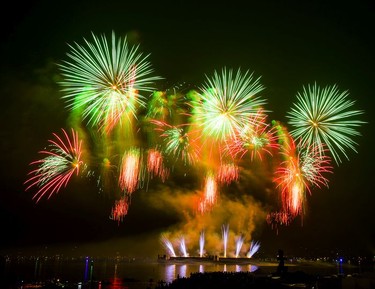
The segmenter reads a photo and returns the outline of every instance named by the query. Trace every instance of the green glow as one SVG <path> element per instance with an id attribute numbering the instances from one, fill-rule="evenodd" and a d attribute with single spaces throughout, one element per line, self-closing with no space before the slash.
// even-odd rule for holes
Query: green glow
<path id="1" fill-rule="evenodd" d="M 348 95 L 348 91 L 340 92 L 336 85 L 320 88 L 316 83 L 313 86 L 303 87 L 303 92 L 297 94 L 297 101 L 287 115 L 289 119 L 288 123 L 293 127 L 291 134 L 295 139 L 299 139 L 302 146 L 310 146 L 314 145 L 318 147 L 321 155 L 324 154 L 323 146 L 326 145 L 337 164 L 342 162 L 340 154 L 342 154 L 349 159 L 345 149 L 353 149 L 356 153 L 355 142 L 351 138 L 361 134 L 355 129 L 365 122 L 351 118 L 363 114 L 362 110 L 350 110 L 355 102 L 347 99 Z"/>
<path id="2" fill-rule="evenodd" d="M 150 92 L 154 91 L 153 82 L 161 78 L 156 76 L 149 76 L 153 71 L 151 64 L 147 61 L 148 55 L 144 56 L 138 50 L 138 46 L 129 47 L 126 38 L 117 40 L 113 31 L 110 45 L 104 35 L 100 37 L 93 35 L 93 42 L 90 42 L 85 39 L 85 46 L 77 44 L 73 48 L 70 44 L 71 52 L 67 54 L 71 60 L 59 65 L 65 80 L 61 82 L 64 94 L 63 99 L 67 100 L 67 107 L 74 109 L 84 107 L 83 116 L 92 126 L 100 126 L 110 130 L 121 120 L 124 113 L 128 114 L 125 118 L 129 118 L 129 112 L 136 119 L 138 106 L 146 106 L 145 97 L 138 92 Z"/>
<path id="3" fill-rule="evenodd" d="M 206 83 L 201 88 L 200 99 L 192 101 L 195 109 L 193 112 L 197 122 L 202 126 L 204 134 L 219 140 L 223 140 L 228 137 L 234 136 L 236 132 L 241 130 L 242 126 L 246 123 L 250 116 L 256 114 L 259 108 L 267 102 L 256 95 L 265 88 L 259 82 L 260 78 L 253 80 L 253 75 L 248 72 L 242 74 L 239 68 L 235 74 L 232 70 L 228 70 L 223 68 L 221 74 L 215 71 L 213 78 L 207 77 Z"/>

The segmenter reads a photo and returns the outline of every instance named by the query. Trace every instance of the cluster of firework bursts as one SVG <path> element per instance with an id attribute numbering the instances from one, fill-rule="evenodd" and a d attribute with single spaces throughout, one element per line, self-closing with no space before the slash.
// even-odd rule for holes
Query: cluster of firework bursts
<path id="1" fill-rule="evenodd" d="M 251 164 L 272 163 L 271 175 L 279 205 L 275 211 L 268 214 L 267 221 L 272 227 L 287 225 L 296 217 L 304 214 L 308 194 L 313 188 L 328 186 L 327 174 L 334 172 L 332 161 L 339 165 L 344 157 L 348 160 L 348 150 L 356 151 L 354 137 L 361 134 L 356 130 L 363 122 L 355 118 L 364 112 L 353 109 L 354 101 L 349 100 L 347 91 L 341 92 L 336 85 L 321 88 L 316 84 L 305 86 L 286 116 L 291 129 L 278 120 L 268 121 L 266 101 L 260 94 L 264 89 L 259 78 L 252 73 L 224 68 L 207 77 L 204 84 L 186 91 L 177 87 L 161 90 L 157 89 L 155 83 L 163 78 L 155 76 L 147 55 L 141 53 L 138 46 L 131 46 L 126 39 L 117 39 L 113 32 L 111 40 L 93 35 L 92 41 L 85 40 L 84 45 L 70 46 L 69 61 L 64 61 L 59 65 L 64 80 L 61 82 L 63 97 L 70 112 L 71 133 L 62 129 L 62 138 L 57 132 L 47 148 L 40 152 L 43 158 L 30 164 L 38 167 L 31 170 L 26 181 L 27 189 L 36 188 L 34 197 L 37 202 L 44 197 L 49 198 L 68 184 L 73 175 L 94 176 L 100 189 L 115 192 L 116 200 L 110 215 L 111 219 L 121 222 L 128 212 L 132 194 L 146 185 L 151 179 L 168 180 L 180 164 L 198 171 L 200 186 L 197 190 L 196 214 L 209 214 L 221 200 L 220 195 L 221 188 L 241 181 L 241 173 Z"/>
<path id="2" fill-rule="evenodd" d="M 243 257 L 243 253 L 245 250 L 245 255 L 247 258 L 251 258 L 259 251 L 260 247 L 260 242 L 255 241 L 251 241 L 249 247 L 247 251 L 244 245 L 245 240 L 245 236 L 241 234 L 235 237 L 234 250 L 228 250 L 229 230 L 229 225 L 222 225 L 222 247 L 213 252 L 208 253 L 205 248 L 205 231 L 200 232 L 198 247 L 197 251 L 200 258 L 201 257 L 217 255 L 225 258 L 230 256 L 236 258 Z M 189 257 L 190 255 L 187 248 L 185 238 L 184 236 L 181 236 L 173 242 L 165 235 L 161 235 L 161 242 L 169 256 L 174 257 L 180 256 L 185 257 Z M 178 251 L 174 249 L 178 245 Z"/>

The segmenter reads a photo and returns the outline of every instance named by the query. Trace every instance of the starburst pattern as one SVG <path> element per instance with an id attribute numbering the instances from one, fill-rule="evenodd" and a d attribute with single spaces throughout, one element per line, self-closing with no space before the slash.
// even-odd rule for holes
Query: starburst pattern
<path id="1" fill-rule="evenodd" d="M 79 174 L 80 168 L 83 164 L 82 158 L 82 142 L 78 137 L 78 133 L 72 129 L 72 134 L 71 138 L 63 128 L 62 130 L 63 134 L 63 138 L 55 133 L 53 133 L 55 140 L 49 140 L 49 148 L 38 152 L 46 157 L 33 162 L 29 165 L 38 165 L 37 169 L 31 171 L 28 175 L 33 175 L 25 181 L 25 184 L 29 184 L 26 190 L 30 189 L 32 187 L 39 187 L 39 189 L 33 198 L 38 202 L 41 198 L 47 194 L 49 199 L 54 193 L 57 193 L 61 188 L 66 186 L 74 173 Z"/>
<path id="2" fill-rule="evenodd" d="M 150 76 L 153 71 L 151 64 L 147 61 L 148 55 L 145 56 L 139 52 L 139 46 L 130 46 L 126 39 L 116 38 L 113 31 L 111 44 L 109 44 L 105 36 L 98 37 L 92 33 L 93 43 L 85 39 L 85 46 L 77 44 L 73 48 L 70 44 L 71 52 L 66 55 L 72 60 L 63 62 L 60 66 L 65 80 L 61 82 L 64 94 L 63 98 L 67 101 L 67 106 L 72 109 L 82 111 L 83 119 L 88 119 L 88 124 L 97 125 L 108 132 L 110 131 L 125 118 L 137 117 L 137 108 L 140 106 L 146 106 L 145 98 L 140 92 L 150 92 L 154 91 L 153 82 L 161 77 L 154 76 Z"/>
<path id="3" fill-rule="evenodd" d="M 266 103 L 258 94 L 265 88 L 260 83 L 260 78 L 255 79 L 248 71 L 242 74 L 239 68 L 235 74 L 232 70 L 228 70 L 224 68 L 221 73 L 215 71 L 213 78 L 207 77 L 206 82 L 201 88 L 201 97 L 197 100 L 192 100 L 195 107 L 194 113 L 197 121 L 202 127 L 204 134 L 219 140 L 224 140 L 225 138 L 234 136 L 236 132 L 240 130 L 244 124 L 252 114 L 256 114 L 259 108 Z"/>
<path id="4" fill-rule="evenodd" d="M 343 162 L 339 154 L 343 154 L 349 160 L 346 150 L 351 149 L 356 152 L 356 142 L 351 138 L 361 134 L 356 129 L 365 122 L 352 118 L 364 113 L 360 110 L 353 110 L 352 108 L 355 102 L 348 99 L 349 94 L 348 91 L 340 92 L 337 86 L 328 86 L 321 88 L 316 84 L 303 87 L 303 92 L 297 94 L 297 101 L 287 115 L 289 119 L 288 123 L 292 126 L 291 135 L 296 139 L 300 139 L 301 144 L 305 146 L 317 145 L 322 155 L 324 152 L 323 146 L 327 146 L 337 164 Z"/>

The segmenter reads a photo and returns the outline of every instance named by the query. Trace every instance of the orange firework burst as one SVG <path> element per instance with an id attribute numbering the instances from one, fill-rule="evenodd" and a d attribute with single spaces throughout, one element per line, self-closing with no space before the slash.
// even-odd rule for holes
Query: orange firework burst
<path id="1" fill-rule="evenodd" d="M 277 176 L 275 179 L 277 186 L 281 188 L 283 204 L 284 210 L 285 210 L 295 216 L 302 213 L 306 197 L 306 191 L 311 192 L 310 185 L 314 185 L 318 187 L 322 185 L 328 186 L 328 180 L 323 175 L 323 173 L 332 173 L 332 168 L 330 165 L 330 157 L 320 154 L 320 151 L 312 146 L 306 149 L 300 147 L 296 147 L 294 142 L 292 139 L 289 145 L 284 146 L 284 150 L 283 154 L 285 159 L 275 173 Z"/>
<path id="2" fill-rule="evenodd" d="M 234 181 L 238 180 L 239 174 L 239 167 L 232 163 L 228 164 L 224 164 L 220 165 L 217 177 L 218 180 L 222 183 L 230 184 L 233 180 Z"/>
<path id="3" fill-rule="evenodd" d="M 309 190 L 307 183 L 305 180 L 301 171 L 298 154 L 297 156 L 296 152 L 296 148 L 293 141 L 291 146 L 284 146 L 284 150 L 283 155 L 285 156 L 286 160 L 282 162 L 281 166 L 277 168 L 275 181 L 277 185 L 281 190 L 283 207 L 285 211 L 290 213 L 295 216 L 301 214 L 303 210 L 303 206 L 305 198 L 306 189 Z"/>
<path id="4" fill-rule="evenodd" d="M 120 199 L 121 200 L 116 201 L 114 206 L 112 209 L 110 219 L 118 222 L 122 222 L 124 217 L 127 215 L 129 207 L 130 200 L 129 197 L 125 196 Z"/>
<path id="5" fill-rule="evenodd" d="M 125 192 L 131 193 L 135 191 L 138 185 L 139 175 L 141 170 L 140 149 L 136 148 L 132 148 L 124 153 L 121 164 L 120 168 L 119 185 L 121 189 L 127 191 Z"/>
<path id="6" fill-rule="evenodd" d="M 163 183 L 168 176 L 168 170 L 164 167 L 163 162 L 163 157 L 160 151 L 156 149 L 151 149 L 148 151 L 147 162 L 147 169 L 151 176 L 158 176 L 162 179 Z"/>
<path id="7" fill-rule="evenodd" d="M 198 205 L 198 210 L 200 213 L 204 213 L 211 209 L 217 201 L 218 187 L 216 179 L 212 172 L 208 172 L 205 179 L 204 188 L 204 195 L 202 199 L 200 201 Z"/>
<path id="8" fill-rule="evenodd" d="M 225 150 L 229 154 L 234 158 L 237 157 L 242 158 L 246 153 L 250 154 L 252 160 L 257 157 L 261 160 L 264 153 L 268 154 L 272 156 L 272 150 L 279 148 L 277 142 L 276 128 L 272 127 L 266 123 L 267 114 L 266 116 L 263 111 L 259 111 L 259 112 L 251 116 L 246 124 L 235 134 L 233 138 L 227 138 Z"/>
<path id="9" fill-rule="evenodd" d="M 278 231 L 278 226 L 286 226 L 290 224 L 293 219 L 293 217 L 290 213 L 282 211 L 278 212 L 272 212 L 268 213 L 266 219 L 267 223 L 271 226 L 272 229 L 276 229 L 277 233 Z"/>

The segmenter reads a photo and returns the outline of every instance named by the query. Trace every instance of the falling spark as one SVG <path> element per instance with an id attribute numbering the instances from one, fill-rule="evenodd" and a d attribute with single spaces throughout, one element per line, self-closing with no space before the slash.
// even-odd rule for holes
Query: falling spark
<path id="1" fill-rule="evenodd" d="M 122 197 L 120 200 L 116 201 L 114 206 L 112 209 L 110 219 L 118 222 L 122 222 L 124 217 L 127 215 L 129 207 L 129 202 L 130 202 L 129 198 L 125 196 L 126 197 Z"/>
<path id="2" fill-rule="evenodd" d="M 218 173 L 217 178 L 221 183 L 229 184 L 234 181 L 238 180 L 239 176 L 239 167 L 232 163 L 229 164 L 224 164 L 220 165 Z"/>
<path id="3" fill-rule="evenodd" d="M 120 188 L 128 193 L 132 193 L 136 190 L 138 183 L 140 171 L 140 150 L 136 148 L 132 148 L 124 153 L 121 164 L 120 169 L 120 173 L 119 182 Z"/>

